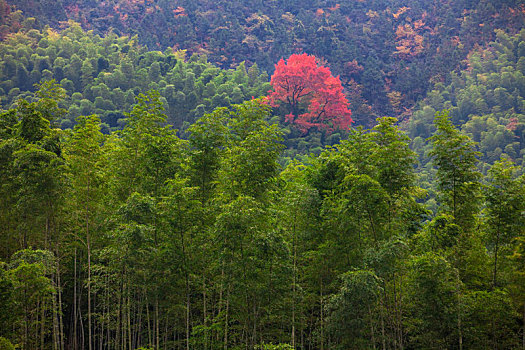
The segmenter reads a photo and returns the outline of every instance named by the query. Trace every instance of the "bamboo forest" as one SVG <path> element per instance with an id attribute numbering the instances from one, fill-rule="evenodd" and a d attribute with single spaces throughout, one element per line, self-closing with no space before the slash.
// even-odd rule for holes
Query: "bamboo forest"
<path id="1" fill-rule="evenodd" d="M 525 350 L 525 0 L 286 0 L 0 0 L 0 350 L 188 350 L 243 349 L 266 350 L 409 350 L 424 349 Z"/>

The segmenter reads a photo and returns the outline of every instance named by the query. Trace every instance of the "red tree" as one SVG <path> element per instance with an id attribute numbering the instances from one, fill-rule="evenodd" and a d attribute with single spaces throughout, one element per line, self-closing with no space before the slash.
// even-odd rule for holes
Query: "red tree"
<path id="1" fill-rule="evenodd" d="M 348 100 L 343 93 L 343 89 L 339 77 L 333 77 L 329 69 L 323 66 L 319 66 L 315 57 L 305 54 L 299 55 L 295 54 L 290 56 L 286 62 L 282 59 L 276 64 L 274 73 L 271 79 L 273 90 L 269 91 L 268 100 L 271 107 L 277 107 L 283 104 L 287 106 L 290 113 L 286 115 L 286 122 L 296 124 L 304 133 L 313 128 L 330 132 L 336 129 L 348 129 L 352 121 Z"/>

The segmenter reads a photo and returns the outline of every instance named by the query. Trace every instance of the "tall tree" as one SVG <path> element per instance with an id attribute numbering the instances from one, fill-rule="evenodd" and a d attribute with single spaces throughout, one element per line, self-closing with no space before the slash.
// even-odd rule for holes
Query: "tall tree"
<path id="1" fill-rule="evenodd" d="M 281 133 L 276 125 L 271 125 L 266 121 L 270 108 L 257 99 L 236 106 L 229 113 L 230 118 L 228 124 L 231 134 L 219 171 L 219 210 L 214 229 L 220 257 L 221 285 L 223 318 L 223 344 L 225 348 L 237 343 L 232 335 L 231 325 L 240 321 L 243 336 L 240 340 L 247 347 L 253 347 L 259 340 L 269 336 L 266 332 L 257 336 L 258 326 L 270 321 L 268 312 L 274 303 L 270 293 L 281 292 L 282 285 L 276 282 L 276 276 L 283 272 L 282 265 L 287 254 L 281 233 L 273 227 L 274 222 L 270 209 L 272 191 L 276 188 L 279 165 L 277 161 L 282 147 L 280 143 Z"/>
<path id="2" fill-rule="evenodd" d="M 503 159 L 494 164 L 490 169 L 488 173 L 488 183 L 485 188 L 486 202 L 486 219 L 488 231 L 488 239 L 493 255 L 493 266 L 492 281 L 493 287 L 498 287 L 498 268 L 501 264 L 500 257 L 502 251 L 504 256 L 510 254 L 511 242 L 518 237 L 525 221 L 522 214 L 525 209 L 525 177 L 521 176 L 517 176 L 518 169 L 509 159 Z"/>
<path id="3" fill-rule="evenodd" d="M 151 91 L 137 96 L 137 102 L 128 116 L 126 125 L 121 134 L 121 138 L 114 138 L 108 142 L 111 169 L 110 186 L 114 208 L 133 205 L 135 199 L 143 197 L 152 199 L 151 216 L 146 223 L 134 220 L 129 220 L 122 216 L 117 218 L 121 228 L 136 224 L 148 226 L 145 230 L 139 229 L 145 237 L 141 242 L 145 243 L 153 242 L 144 268 L 148 276 L 161 278 L 166 267 L 161 264 L 162 250 L 165 246 L 166 234 L 162 229 L 160 213 L 158 205 L 168 193 L 167 180 L 174 179 L 179 171 L 186 168 L 184 157 L 186 153 L 186 143 L 178 138 L 175 131 L 166 124 L 166 117 L 163 104 L 157 91 Z M 131 266 L 125 265 L 126 274 L 118 274 L 121 285 L 120 294 L 117 294 L 120 310 L 126 311 L 118 317 L 117 328 L 128 335 L 128 339 L 120 338 L 121 344 L 130 343 L 130 319 L 123 316 L 130 317 L 129 304 L 126 294 L 134 291 L 135 285 L 128 283 L 130 276 L 133 276 Z M 147 303 L 145 307 L 153 307 L 152 321 L 153 327 L 150 345 L 159 347 L 162 341 L 161 334 L 163 288 L 160 284 L 148 284 L 145 292 L 149 295 L 151 304 Z M 116 228 L 115 240 L 114 244 L 118 244 L 119 234 Z M 131 236 L 134 230 L 128 231 Z"/>
<path id="4" fill-rule="evenodd" d="M 272 89 L 269 93 L 268 97 L 270 105 L 277 107 L 283 104 L 287 106 L 288 113 L 285 120 L 291 124 L 295 124 L 305 133 L 312 128 L 331 132 L 337 129 L 348 129 L 352 122 L 348 101 L 343 93 L 343 89 L 339 77 L 333 77 L 328 67 L 318 64 L 316 57 L 305 54 L 299 55 L 295 54 L 290 56 L 286 62 L 282 58 L 276 65 L 271 80 Z"/>
<path id="5" fill-rule="evenodd" d="M 409 342 L 417 348 L 446 348 L 455 347 L 461 337 L 461 329 L 458 325 L 459 302 L 461 283 L 458 284 L 455 270 L 444 258 L 430 251 L 420 256 L 412 258 L 409 262 L 410 273 L 408 281 L 409 315 L 405 321 L 408 332 Z"/>
<path id="6" fill-rule="evenodd" d="M 55 305 L 52 301 L 55 291 L 51 278 L 56 263 L 55 258 L 49 250 L 38 250 L 24 249 L 13 254 L 7 274 L 12 284 L 13 292 L 12 296 L 14 309 L 10 311 L 15 315 L 13 327 L 15 329 L 17 343 L 23 344 L 24 349 L 38 349 L 44 347 L 50 333 L 54 333 L 52 317 Z M 54 340 L 53 345 L 57 349 L 58 343 Z"/>
<path id="7" fill-rule="evenodd" d="M 436 172 L 437 187 L 442 206 L 442 210 L 451 214 L 458 225 L 466 232 L 474 230 L 477 215 L 480 208 L 480 179 L 481 175 L 477 168 L 479 152 L 475 151 L 475 143 L 467 136 L 463 135 L 455 128 L 450 119 L 448 111 L 436 112 L 435 121 L 436 131 L 429 139 L 432 143 L 431 155 Z"/>
<path id="8" fill-rule="evenodd" d="M 92 270 L 93 232 L 97 232 L 97 226 L 100 226 L 100 217 L 102 210 L 102 204 L 104 185 L 102 166 L 102 144 L 104 137 L 100 130 L 100 120 L 98 116 L 97 115 L 77 117 L 77 123 L 65 148 L 65 156 L 68 164 L 71 184 L 71 197 L 70 207 L 73 214 L 73 219 L 80 231 L 84 233 L 80 241 L 84 243 L 87 250 L 87 283 L 88 349 L 94 349 L 93 337 L 92 304 Z M 77 320 L 73 322 L 76 327 Z M 75 306 L 78 300 L 74 300 Z M 76 328 L 72 332 L 77 333 Z"/>
<path id="9" fill-rule="evenodd" d="M 333 338 L 335 348 L 342 349 L 352 348 L 357 349 L 376 349 L 375 307 L 381 293 L 380 279 L 371 270 L 356 270 L 347 272 L 341 276 L 342 281 L 342 285 L 338 293 L 333 296 L 330 301 L 328 307 L 330 314 L 328 322 L 330 333 Z"/>

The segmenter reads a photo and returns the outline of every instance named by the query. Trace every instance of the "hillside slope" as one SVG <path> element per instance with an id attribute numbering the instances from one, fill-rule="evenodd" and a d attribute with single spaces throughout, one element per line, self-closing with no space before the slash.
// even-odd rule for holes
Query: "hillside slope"
<path id="1" fill-rule="evenodd" d="M 235 69 L 223 70 L 206 61 L 205 57 L 187 56 L 185 51 L 150 51 L 138 44 L 136 38 L 122 37 L 112 34 L 103 37 L 82 30 L 78 24 L 70 23 L 60 33 L 50 28 L 41 31 L 34 29 L 24 29 L 0 42 L 0 99 L 4 108 L 11 106 L 19 98 L 31 98 L 36 84 L 42 80 L 54 79 L 66 89 L 69 98 L 62 106 L 69 110 L 64 119 L 57 122 L 64 128 L 71 127 L 76 116 L 97 113 L 109 127 L 122 127 L 119 122 L 130 109 L 139 93 L 154 89 L 160 92 L 170 123 L 179 129 L 185 122 L 191 123 L 198 117 L 217 108 L 244 101 L 264 94 L 269 90 L 268 75 L 261 73 L 255 64 L 249 67 L 241 64 Z"/>
<path id="2" fill-rule="evenodd" d="M 431 135 L 434 130 L 432 123 L 436 111 L 448 109 L 453 122 L 475 141 L 479 143 L 479 149 L 482 153 L 482 161 L 492 163 L 504 155 L 522 165 L 525 151 L 525 29 L 511 37 L 502 31 L 497 31 L 497 40 L 489 44 L 487 48 L 473 51 L 466 60 L 467 68 L 457 74 L 453 73 L 448 84 L 439 83 L 435 84 L 425 100 L 421 102 L 408 124 L 408 130 L 416 148 L 421 147 L 423 140 Z M 425 152 L 420 150 L 421 155 Z"/>
<path id="3" fill-rule="evenodd" d="M 444 81 L 449 71 L 461 66 L 461 62 L 476 45 L 482 45 L 495 38 L 494 29 L 504 29 L 514 33 L 524 26 L 524 1 L 423 0 L 408 2 L 393 0 L 348 1 L 339 3 L 331 0 L 287 1 L 234 0 L 204 1 L 182 0 L 113 0 L 109 1 L 47 0 L 9 0 L 28 16 L 35 16 L 41 23 L 58 27 L 62 21 L 72 19 L 100 34 L 112 31 L 118 34 L 139 35 L 140 42 L 155 50 L 168 48 L 187 49 L 191 53 L 205 54 L 211 62 L 223 68 L 231 68 L 244 61 L 249 65 L 256 62 L 262 69 L 271 72 L 278 59 L 297 52 L 304 52 L 324 58 L 330 65 L 334 74 L 340 74 L 349 92 L 361 94 L 373 110 L 364 109 L 358 114 L 354 114 L 356 120 L 366 123 L 374 120 L 377 115 L 405 115 L 417 101 L 423 97 L 433 81 Z"/>

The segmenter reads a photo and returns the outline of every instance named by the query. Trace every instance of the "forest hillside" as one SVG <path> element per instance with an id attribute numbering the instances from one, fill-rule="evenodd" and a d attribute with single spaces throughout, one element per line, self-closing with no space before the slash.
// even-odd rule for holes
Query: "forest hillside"
<path id="1" fill-rule="evenodd" d="M 0 350 L 7 349 L 143 349 L 262 349 L 266 350 L 347 349 L 525 349 L 525 5 L 522 1 L 364 0 L 341 2 L 322 0 L 285 1 L 45 0 L 0 1 Z"/>
<path id="2" fill-rule="evenodd" d="M 15 5 L 27 17 L 35 17 L 40 27 L 48 25 L 56 29 L 71 19 L 80 23 L 85 30 L 94 30 L 95 34 L 138 35 L 139 42 L 152 50 L 188 50 L 189 56 L 194 53 L 207 56 L 210 62 L 224 69 L 236 68 L 243 61 L 248 67 L 256 63 L 263 70 L 271 74 L 278 59 L 302 52 L 312 54 L 328 62 L 335 75 L 340 75 L 347 89 L 355 94 L 361 94 L 372 110 L 359 117 L 366 123 L 373 123 L 376 117 L 393 113 L 400 114 L 409 112 L 414 105 L 432 86 L 432 82 L 448 82 L 450 71 L 466 67 L 463 62 L 472 50 L 496 39 L 495 28 L 515 34 L 523 28 L 525 17 L 523 0 L 488 1 L 454 0 L 421 0 L 408 3 L 397 0 L 377 0 L 336 2 L 332 0 L 280 1 L 242 0 L 215 1 L 115 0 L 101 1 L 55 0 L 7 0 L 8 4 Z"/>

